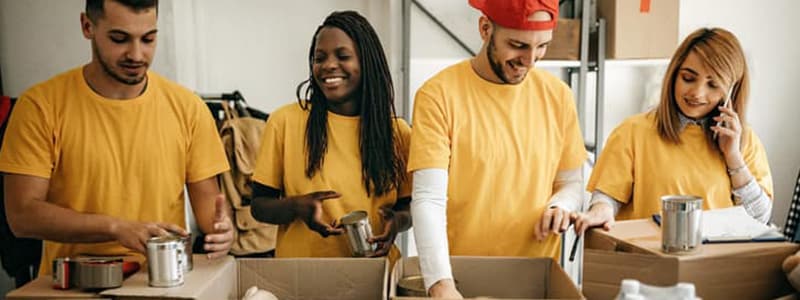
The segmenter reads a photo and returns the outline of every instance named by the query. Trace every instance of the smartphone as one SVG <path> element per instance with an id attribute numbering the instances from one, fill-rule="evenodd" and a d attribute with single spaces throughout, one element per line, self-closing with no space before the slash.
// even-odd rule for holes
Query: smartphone
<path id="1" fill-rule="evenodd" d="M 730 101 L 732 96 L 733 88 L 734 90 L 734 85 L 732 85 L 728 91 L 723 101 L 722 107 L 729 107 Z M 716 124 L 717 128 L 718 127 L 724 124 L 724 122 L 719 120 Z M 713 137 L 715 139 L 717 139 L 717 132 L 714 132 Z M 723 114 L 721 113 L 721 111 L 719 115 Z"/>

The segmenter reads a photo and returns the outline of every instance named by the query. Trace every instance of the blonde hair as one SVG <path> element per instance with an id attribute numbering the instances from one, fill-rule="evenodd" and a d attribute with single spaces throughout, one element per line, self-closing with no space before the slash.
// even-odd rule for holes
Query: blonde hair
<path id="1" fill-rule="evenodd" d="M 731 106 L 738 114 L 743 127 L 745 123 L 745 115 L 749 92 L 749 80 L 748 69 L 743 51 L 737 38 L 730 32 L 721 28 L 701 28 L 690 34 L 681 44 L 674 53 L 665 75 L 663 82 L 660 102 L 655 111 L 658 133 L 662 139 L 677 144 L 681 143 L 680 137 L 681 127 L 679 115 L 680 110 L 677 104 L 674 89 L 679 70 L 690 53 L 694 53 L 711 72 L 714 79 L 723 84 L 726 95 L 732 85 Z M 718 146 L 709 127 L 717 124 L 710 119 L 704 126 L 704 132 L 711 147 L 718 149 Z M 719 114 L 716 107 L 709 115 Z"/>

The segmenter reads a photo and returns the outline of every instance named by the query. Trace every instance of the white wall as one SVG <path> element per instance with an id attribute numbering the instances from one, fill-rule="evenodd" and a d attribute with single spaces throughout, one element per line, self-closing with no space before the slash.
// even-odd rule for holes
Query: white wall
<path id="1" fill-rule="evenodd" d="M 767 151 L 774 180 L 775 198 L 773 213 L 773 221 L 780 225 L 784 225 L 796 178 L 800 169 L 800 128 L 795 121 L 800 111 L 800 103 L 797 96 L 799 87 L 797 84 L 800 77 L 800 41 L 797 37 L 797 30 L 800 26 L 800 18 L 796 17 L 800 9 L 800 1 L 790 0 L 757 1 L 705 0 L 703 1 L 682 1 L 680 12 L 680 33 L 682 38 L 700 26 L 718 26 L 728 29 L 737 35 L 746 53 L 751 72 L 751 92 L 748 116 L 749 122 L 761 139 Z"/>
<path id="2" fill-rule="evenodd" d="M 401 54 L 401 1 L 336 0 L 320 1 L 309 0 L 279 1 L 242 0 L 236 1 L 190 0 L 161 1 L 159 13 L 159 33 L 157 51 L 153 66 L 154 70 L 196 91 L 203 93 L 221 93 L 239 89 L 252 105 L 266 111 L 271 111 L 283 104 L 295 101 L 295 86 L 309 76 L 307 58 L 312 35 L 328 14 L 335 10 L 355 9 L 369 19 L 378 32 L 389 59 L 397 91 L 401 91 Z M 71 68 L 89 62 L 91 55 L 89 43 L 80 35 L 79 17 L 84 5 L 84 0 L 0 0 L 0 67 L 3 73 L 3 85 L 7 94 L 17 96 L 30 86 Z"/>
<path id="3" fill-rule="evenodd" d="M 0 0 L 0 68 L 2 75 L 4 93 L 13 96 L 18 96 L 26 89 L 57 74 L 86 63 L 91 59 L 91 50 L 89 41 L 83 38 L 80 27 L 80 13 L 84 10 L 85 0 L 28 0 L 24 1 L 12 0 Z M 171 7 L 162 4 L 159 22 L 159 43 L 152 68 L 170 78 L 174 78 L 175 56 L 171 48 L 164 46 L 165 39 L 167 44 L 173 39 L 172 12 Z"/>
<path id="4" fill-rule="evenodd" d="M 226 1 L 203 0 L 190 2 L 189 7 L 193 13 L 193 26 L 184 32 L 186 37 L 195 37 L 194 48 L 183 49 L 188 54 L 180 63 L 193 65 L 186 68 L 187 79 L 195 75 L 194 86 L 189 82 L 190 87 L 201 92 L 228 92 L 238 88 L 254 106 L 270 111 L 283 104 L 295 101 L 295 86 L 308 77 L 308 67 L 307 56 L 312 36 L 316 28 L 333 9 L 354 9 L 364 13 L 365 0 L 348 0 L 328 1 L 322 6 L 319 1 L 285 1 L 276 6 L 274 2 L 252 0 L 246 1 L 235 1 L 236 5 Z"/>
<path id="5" fill-rule="evenodd" d="M 5 93 L 16 97 L 25 89 L 38 82 L 48 78 L 58 73 L 86 62 L 90 59 L 91 53 L 88 42 L 83 39 L 80 29 L 79 17 L 83 1 L 76 0 L 70 1 L 24 1 L 2 0 L 0 4 L 0 68 L 2 68 L 3 85 Z"/>

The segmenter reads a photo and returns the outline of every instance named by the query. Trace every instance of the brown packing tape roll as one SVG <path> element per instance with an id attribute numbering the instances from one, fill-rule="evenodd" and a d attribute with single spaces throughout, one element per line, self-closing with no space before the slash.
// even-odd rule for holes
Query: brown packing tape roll
<path id="1" fill-rule="evenodd" d="M 123 271 L 122 269 L 123 263 L 122 259 L 89 258 L 87 259 L 78 259 L 74 262 L 73 282 L 74 285 L 83 289 L 103 289 L 119 287 L 122 285 L 123 277 Z"/>
<path id="2" fill-rule="evenodd" d="M 419 275 L 403 277 L 397 284 L 397 296 L 423 297 L 427 297 L 427 292 L 424 285 L 423 277 Z"/>

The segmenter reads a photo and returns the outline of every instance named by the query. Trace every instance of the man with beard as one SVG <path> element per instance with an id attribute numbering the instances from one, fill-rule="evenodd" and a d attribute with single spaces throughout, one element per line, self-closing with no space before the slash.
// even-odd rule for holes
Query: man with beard
<path id="1" fill-rule="evenodd" d="M 409 168 L 413 172 L 412 212 L 420 264 L 426 287 L 433 297 L 461 298 L 452 279 L 448 255 L 554 257 L 559 256 L 560 234 L 570 225 L 570 213 L 578 209 L 582 200 L 581 168 L 586 156 L 571 90 L 560 80 L 544 71 L 533 68 L 536 61 L 542 58 L 551 39 L 558 15 L 558 0 L 469 0 L 470 5 L 482 11 L 478 26 L 483 43 L 481 50 L 475 57 L 447 68 L 426 82 L 418 91 L 415 98 Z"/>
<path id="2" fill-rule="evenodd" d="M 15 235 L 45 240 L 39 275 L 49 274 L 53 258 L 80 255 L 131 255 L 136 260 L 142 260 L 149 237 L 171 234 L 186 235 L 184 187 L 187 186 L 192 208 L 200 228 L 206 234 L 205 247 L 211 257 L 225 256 L 231 245 L 233 230 L 224 199 L 217 186 L 216 175 L 229 169 L 212 116 L 203 102 L 190 91 L 148 70 L 156 47 L 157 0 L 87 0 L 85 13 L 80 16 L 83 36 L 91 41 L 92 59 L 88 64 L 63 73 L 28 90 L 20 97 L 11 117 L 0 157 L 0 171 L 4 172 L 5 194 L 9 225 Z"/>

